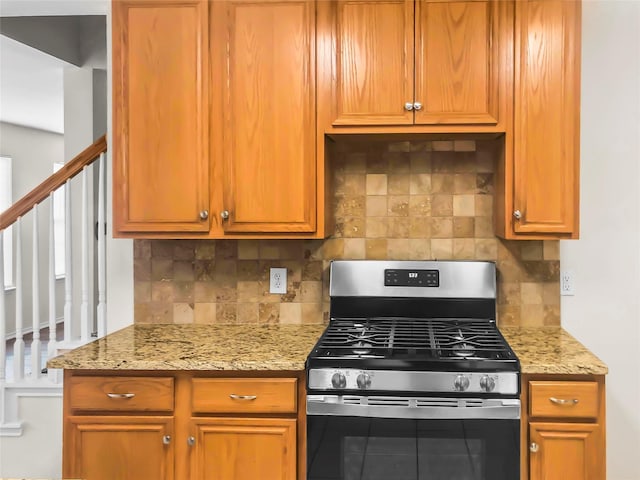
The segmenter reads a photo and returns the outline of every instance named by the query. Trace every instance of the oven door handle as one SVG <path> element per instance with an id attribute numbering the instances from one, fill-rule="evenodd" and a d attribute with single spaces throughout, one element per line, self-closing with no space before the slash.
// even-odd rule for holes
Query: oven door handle
<path id="1" fill-rule="evenodd" d="M 307 415 L 324 416 L 345 416 L 379 418 L 424 419 L 520 419 L 521 404 L 519 399 L 476 399 L 405 397 L 379 397 L 323 395 L 307 395 Z"/>

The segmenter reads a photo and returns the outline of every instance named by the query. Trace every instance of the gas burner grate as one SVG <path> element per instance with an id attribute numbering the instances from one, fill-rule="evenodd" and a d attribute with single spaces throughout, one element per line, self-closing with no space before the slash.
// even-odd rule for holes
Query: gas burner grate
<path id="1" fill-rule="evenodd" d="M 332 319 L 328 328 L 317 346 L 319 355 L 325 357 L 348 358 L 390 358 L 395 357 L 418 358 L 453 359 L 460 360 L 503 359 L 510 358 L 510 351 L 494 324 L 486 320 L 470 319 L 444 319 L 392 317 L 382 318 L 338 318 Z"/>

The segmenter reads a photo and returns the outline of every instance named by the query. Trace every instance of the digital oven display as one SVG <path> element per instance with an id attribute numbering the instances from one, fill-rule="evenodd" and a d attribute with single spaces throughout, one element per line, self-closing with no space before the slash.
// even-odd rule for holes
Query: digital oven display
<path id="1" fill-rule="evenodd" d="M 417 287 L 439 287 L 439 270 L 417 270 L 385 269 L 384 277 L 384 286 Z"/>

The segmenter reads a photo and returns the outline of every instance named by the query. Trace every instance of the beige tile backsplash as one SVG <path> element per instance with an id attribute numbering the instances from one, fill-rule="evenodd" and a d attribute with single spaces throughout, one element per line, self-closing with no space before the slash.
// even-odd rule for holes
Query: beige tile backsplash
<path id="1" fill-rule="evenodd" d="M 341 144 L 336 147 L 331 162 L 333 181 L 333 212 L 336 222 L 334 234 L 326 240 L 217 240 L 135 240 L 134 247 L 135 321 L 141 323 L 316 323 L 326 321 L 328 314 L 328 264 L 331 259 L 468 259 L 496 260 L 498 270 L 498 322 L 503 325 L 560 325 L 559 270 L 559 241 L 504 241 L 494 236 L 492 224 L 494 160 L 490 141 L 451 141 Z M 269 267 L 287 267 L 288 286 L 286 295 L 268 294 Z"/>

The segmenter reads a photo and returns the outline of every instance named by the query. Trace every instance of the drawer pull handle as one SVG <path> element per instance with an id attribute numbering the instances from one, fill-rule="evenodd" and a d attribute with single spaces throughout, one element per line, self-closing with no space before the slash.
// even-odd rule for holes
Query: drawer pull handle
<path id="1" fill-rule="evenodd" d="M 114 399 L 130 399 L 134 397 L 135 397 L 135 393 L 107 393 L 107 397 Z"/>
<path id="2" fill-rule="evenodd" d="M 577 399 L 561 399 L 553 397 L 549 397 L 549 400 L 553 403 L 559 405 L 566 405 L 570 406 L 578 404 L 579 400 Z"/>
<path id="3" fill-rule="evenodd" d="M 256 399 L 258 397 L 255 395 L 245 395 L 229 394 L 230 398 L 234 400 L 242 400 L 251 401 Z"/>

